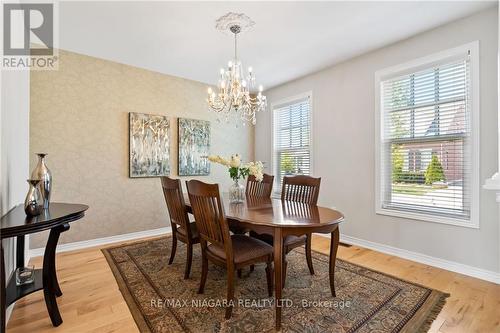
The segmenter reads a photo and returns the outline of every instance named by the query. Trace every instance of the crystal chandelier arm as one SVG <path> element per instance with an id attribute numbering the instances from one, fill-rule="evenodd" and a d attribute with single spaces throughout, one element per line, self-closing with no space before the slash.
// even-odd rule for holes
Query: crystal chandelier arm
<path id="1" fill-rule="evenodd" d="M 209 95 L 207 99 L 207 103 L 210 109 L 215 112 L 218 113 L 227 113 L 230 111 L 231 107 L 231 103 L 228 103 L 227 99 L 225 98 L 221 98 L 220 93 L 217 97 L 213 91 L 211 95 L 209 92 Z M 225 94 L 223 95 L 227 96 L 229 95 Z"/>

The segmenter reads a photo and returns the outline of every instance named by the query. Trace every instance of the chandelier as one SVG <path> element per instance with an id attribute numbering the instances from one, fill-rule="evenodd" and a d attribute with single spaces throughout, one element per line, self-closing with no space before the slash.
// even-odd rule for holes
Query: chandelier
<path id="1" fill-rule="evenodd" d="M 229 13 L 216 20 L 216 29 L 224 32 L 228 32 L 234 35 L 234 59 L 228 62 L 227 69 L 221 68 L 216 91 L 209 87 L 207 101 L 209 110 L 213 111 L 229 121 L 229 117 L 238 116 L 245 122 L 251 122 L 254 126 L 256 123 L 256 113 L 265 110 L 267 105 L 266 97 L 262 94 L 263 88 L 261 84 L 256 93 L 254 89 L 255 85 L 255 76 L 251 67 L 249 67 L 245 75 L 241 61 L 238 60 L 237 45 L 237 38 L 240 33 L 247 30 L 255 24 L 249 17 L 244 14 Z"/>

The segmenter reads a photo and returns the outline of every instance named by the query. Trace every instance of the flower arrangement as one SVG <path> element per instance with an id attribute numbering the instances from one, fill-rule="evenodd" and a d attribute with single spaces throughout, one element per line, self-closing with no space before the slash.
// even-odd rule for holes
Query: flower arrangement
<path id="1" fill-rule="evenodd" d="M 257 181 L 262 181 L 263 177 L 263 165 L 261 161 L 243 163 L 239 154 L 234 154 L 228 160 L 218 155 L 212 155 L 208 157 L 209 161 L 223 165 L 227 167 L 231 178 L 236 182 L 240 179 L 251 175 L 255 176 Z"/>

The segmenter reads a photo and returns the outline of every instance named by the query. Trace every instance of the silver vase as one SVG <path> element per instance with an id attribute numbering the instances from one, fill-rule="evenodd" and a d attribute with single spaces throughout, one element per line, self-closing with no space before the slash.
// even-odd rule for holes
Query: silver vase
<path id="1" fill-rule="evenodd" d="M 52 176 L 50 171 L 47 167 L 44 159 L 47 154 L 45 153 L 37 153 L 38 157 L 38 162 L 36 166 L 31 175 L 31 179 L 40 179 L 38 186 L 42 195 L 43 201 L 43 208 L 45 209 L 49 208 L 49 206 L 52 184 Z"/>
<path id="2" fill-rule="evenodd" d="M 28 179 L 29 189 L 25 199 L 24 205 L 24 209 L 27 216 L 31 217 L 39 215 L 43 210 L 43 199 L 42 195 L 38 186 L 41 180 L 35 179 Z"/>

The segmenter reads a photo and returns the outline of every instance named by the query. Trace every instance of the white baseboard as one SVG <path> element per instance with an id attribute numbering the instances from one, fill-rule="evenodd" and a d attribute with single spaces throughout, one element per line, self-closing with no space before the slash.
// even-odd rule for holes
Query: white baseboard
<path id="1" fill-rule="evenodd" d="M 362 247 L 428 265 L 466 275 L 495 283 L 500 284 L 500 273 L 479 268 L 435 257 L 382 244 L 357 238 L 343 234 L 339 237 L 341 242 Z M 58 245 L 56 251 L 57 253 L 77 250 L 114 243 L 155 236 L 170 233 L 172 229 L 169 227 L 143 231 L 113 236 L 84 241 L 70 243 Z M 29 251 L 29 257 L 43 256 L 44 248 L 37 248 Z M 329 238 L 330 235 L 317 234 Z"/>
<path id="2" fill-rule="evenodd" d="M 143 238 L 157 236 L 169 233 L 171 232 L 171 227 L 160 228 L 131 233 L 113 236 L 95 239 L 58 245 L 56 249 L 56 253 L 85 249 L 86 248 L 105 245 L 113 243 L 133 240 Z M 29 250 L 29 254 L 31 258 L 39 256 L 42 256 L 44 252 L 44 248 L 37 248 Z"/>
<path id="3" fill-rule="evenodd" d="M 495 283 L 500 285 L 500 273 L 479 268 L 439 258 L 434 257 L 416 252 L 406 250 L 378 243 L 357 238 L 343 234 L 340 234 L 340 242 L 362 247 L 383 253 L 410 260 L 420 263 L 443 269 L 480 279 Z M 330 234 L 326 235 L 321 235 L 329 238 Z"/>

